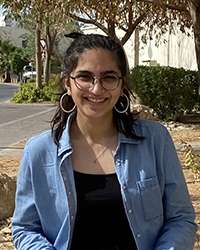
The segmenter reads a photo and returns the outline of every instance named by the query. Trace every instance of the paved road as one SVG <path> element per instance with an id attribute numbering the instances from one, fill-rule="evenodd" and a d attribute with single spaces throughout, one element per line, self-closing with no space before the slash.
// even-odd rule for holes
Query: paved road
<path id="1" fill-rule="evenodd" d="M 0 103 L 0 150 L 6 149 L 15 147 L 11 145 L 21 140 L 26 139 L 39 132 L 50 128 L 49 123 L 55 111 L 55 106 L 51 105 L 37 104 L 18 104 Z"/>
<path id="2" fill-rule="evenodd" d="M 8 100 L 13 96 L 16 91 L 17 93 L 17 91 L 19 87 L 16 85 L 10 84 L 6 84 L 0 83 L 0 102 L 4 102 Z"/>

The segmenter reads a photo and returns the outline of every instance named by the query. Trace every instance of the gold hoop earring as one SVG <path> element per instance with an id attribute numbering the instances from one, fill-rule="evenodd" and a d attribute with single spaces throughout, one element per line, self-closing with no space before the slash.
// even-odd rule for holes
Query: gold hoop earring
<path id="1" fill-rule="evenodd" d="M 116 107 L 116 106 L 115 104 L 114 109 L 119 113 L 125 113 L 128 109 L 130 105 L 130 103 L 129 99 L 126 94 L 124 94 L 119 97 L 125 97 L 127 103 L 125 107 L 124 106 L 121 100 L 121 103 L 119 100 L 119 102 L 122 106 L 124 109 L 120 110 Z"/>
<path id="2" fill-rule="evenodd" d="M 68 113 L 70 113 L 75 110 L 76 106 L 75 103 L 72 109 L 68 110 L 66 110 L 63 106 L 63 99 L 66 98 L 64 97 L 68 95 L 68 92 L 67 92 L 65 93 L 61 96 L 60 100 L 59 104 L 60 102 L 60 106 L 63 112 Z"/>

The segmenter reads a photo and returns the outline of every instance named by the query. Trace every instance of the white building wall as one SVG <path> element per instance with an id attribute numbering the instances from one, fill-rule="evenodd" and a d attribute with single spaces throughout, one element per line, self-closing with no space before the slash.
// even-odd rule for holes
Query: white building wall
<path id="1" fill-rule="evenodd" d="M 149 65 L 149 60 L 153 61 L 162 66 L 168 66 L 180 68 L 182 67 L 186 69 L 197 70 L 197 64 L 196 60 L 195 47 L 193 34 L 194 33 L 190 32 L 190 36 L 188 36 L 177 29 L 175 34 L 167 34 L 163 35 L 162 39 L 159 45 L 160 46 L 156 46 L 156 40 L 149 40 L 146 45 L 140 39 L 139 62 L 140 65 Z M 134 67 L 134 33 L 124 46 L 129 62 L 130 68 Z M 81 30 L 86 34 L 94 33 L 105 34 L 100 30 L 95 27 L 87 26 Z M 121 31 L 118 31 L 119 38 Z M 140 36 L 141 39 L 141 33 Z M 166 40 L 166 42 L 163 41 Z"/>
<path id="2" fill-rule="evenodd" d="M 168 66 L 180 68 L 182 67 L 186 69 L 197 70 L 197 66 L 195 50 L 194 38 L 192 32 L 190 32 L 191 36 L 188 36 L 180 31 L 178 30 L 177 29 L 176 34 L 166 34 L 164 35 L 162 41 L 157 48 L 155 45 L 155 41 L 148 41 L 148 43 L 140 53 L 141 65 L 144 60 L 148 60 L 144 58 L 147 57 L 149 60 L 148 55 L 148 48 L 151 47 L 152 51 L 152 60 L 156 60 L 161 66 Z M 164 43 L 164 39 L 166 39 L 166 42 Z"/>

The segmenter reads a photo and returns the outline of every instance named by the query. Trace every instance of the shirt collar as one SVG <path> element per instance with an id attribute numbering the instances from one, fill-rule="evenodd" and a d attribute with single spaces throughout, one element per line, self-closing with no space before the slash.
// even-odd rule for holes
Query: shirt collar
<path id="1" fill-rule="evenodd" d="M 63 131 L 62 135 L 59 142 L 58 153 L 59 157 L 63 152 L 68 151 L 72 151 L 72 147 L 70 139 L 70 130 L 71 124 L 74 119 L 76 113 L 74 110 L 68 117 L 65 128 Z M 140 139 L 136 139 L 127 137 L 122 133 L 119 133 L 119 143 L 135 144 L 139 144 L 141 141 Z"/>
<path id="2" fill-rule="evenodd" d="M 141 141 L 141 139 L 137 139 L 128 137 L 123 134 L 124 133 L 119 133 L 119 143 L 132 144 L 139 144 Z"/>
<path id="3" fill-rule="evenodd" d="M 59 141 L 58 153 L 59 157 L 63 152 L 67 151 L 71 151 L 72 149 L 72 147 L 70 139 L 70 130 L 71 124 L 74 119 L 76 111 L 75 113 L 75 111 L 71 113 L 68 117 L 65 128 L 64 129 L 61 137 Z"/>

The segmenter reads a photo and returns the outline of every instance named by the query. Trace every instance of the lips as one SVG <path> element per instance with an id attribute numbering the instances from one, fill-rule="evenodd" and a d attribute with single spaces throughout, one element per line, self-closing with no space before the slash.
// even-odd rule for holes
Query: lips
<path id="1" fill-rule="evenodd" d="M 102 103 L 107 99 L 105 98 L 101 98 L 89 97 L 85 97 L 86 100 L 92 103 Z"/>

